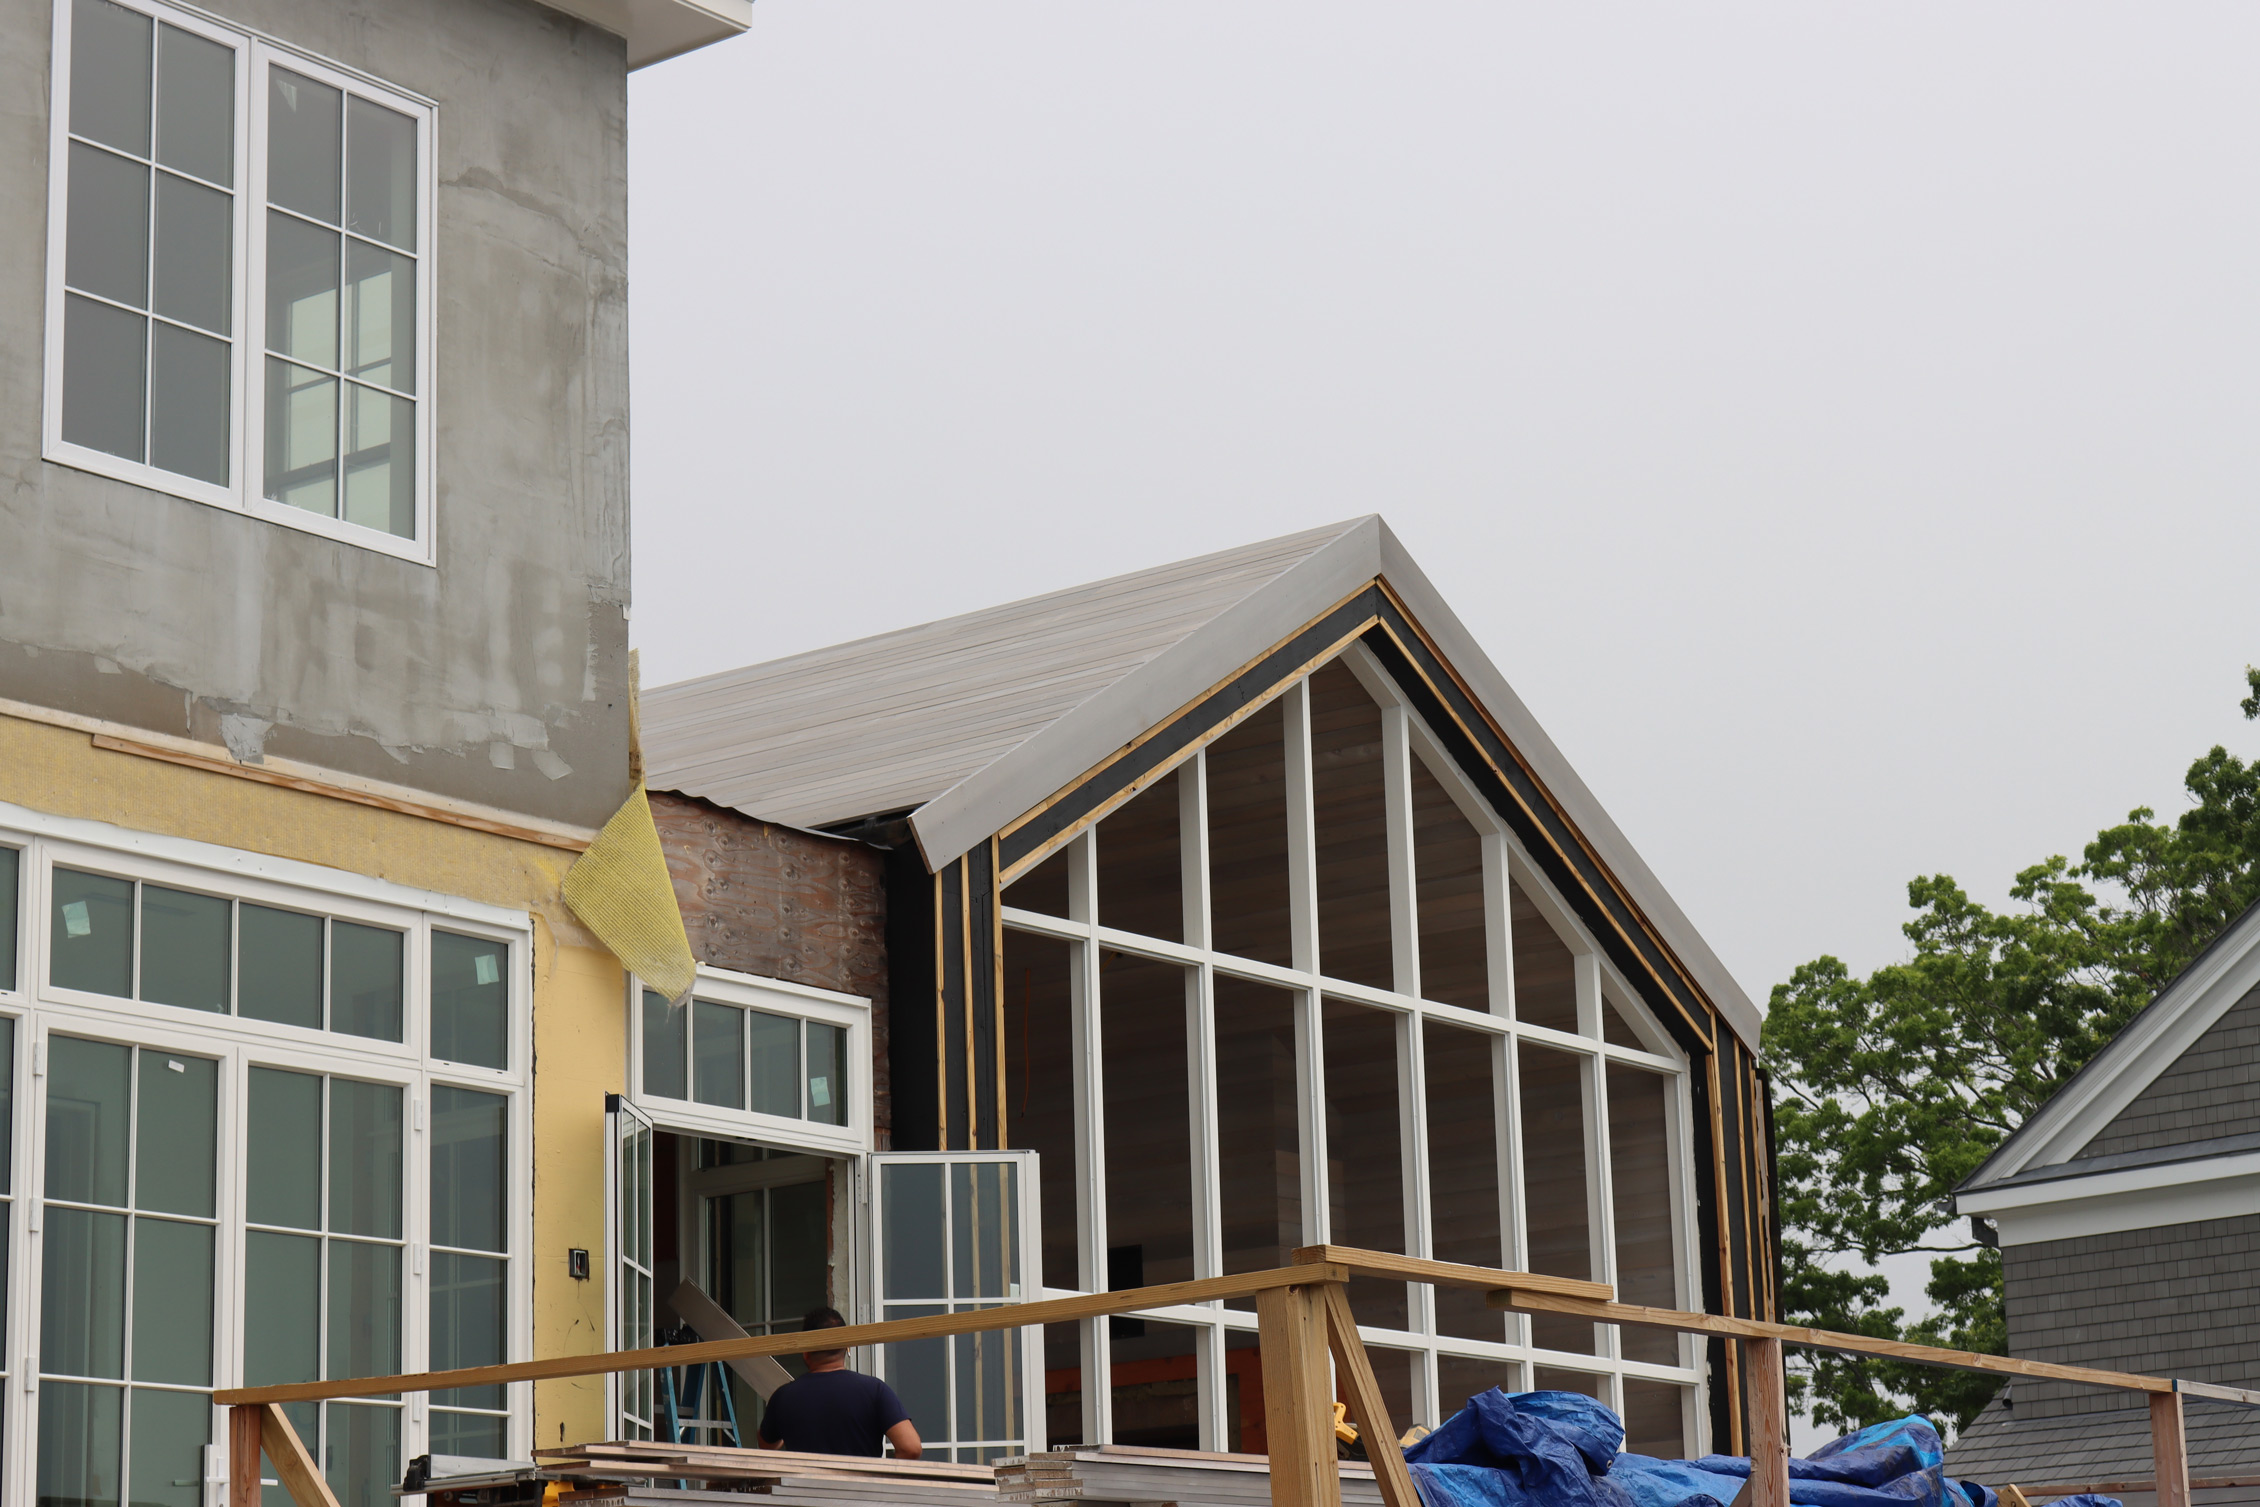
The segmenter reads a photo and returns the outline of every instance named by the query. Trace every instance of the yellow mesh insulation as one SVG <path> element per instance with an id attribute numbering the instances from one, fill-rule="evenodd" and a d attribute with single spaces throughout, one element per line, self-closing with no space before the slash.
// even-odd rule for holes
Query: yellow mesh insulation
<path id="1" fill-rule="evenodd" d="M 563 897 L 572 910 L 644 985 L 674 1001 L 690 991 L 695 977 L 695 963 L 676 902 L 646 790 L 640 783 L 568 872 L 562 884 Z"/>

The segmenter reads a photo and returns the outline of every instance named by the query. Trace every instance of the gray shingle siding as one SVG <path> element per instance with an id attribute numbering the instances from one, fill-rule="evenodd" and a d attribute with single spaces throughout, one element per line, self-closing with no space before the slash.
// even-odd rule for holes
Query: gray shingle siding
<path id="1" fill-rule="evenodd" d="M 2194 1044 L 2082 1149 L 2082 1159 L 2260 1131 L 2260 989 L 2236 1003 Z"/>

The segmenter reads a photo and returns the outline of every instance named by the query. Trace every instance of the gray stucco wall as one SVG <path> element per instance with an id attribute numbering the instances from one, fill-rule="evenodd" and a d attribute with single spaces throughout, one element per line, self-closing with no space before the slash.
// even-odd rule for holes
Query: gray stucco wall
<path id="1" fill-rule="evenodd" d="M 437 569 L 42 461 L 40 457 L 52 0 L 0 0 L 0 696 L 208 741 L 263 742 L 264 752 L 557 820 L 598 825 L 625 794 L 628 559 L 625 64 L 622 39 L 525 0 L 204 0 L 211 12 L 437 100 L 435 433 Z"/>
<path id="2" fill-rule="evenodd" d="M 2183 1144 L 2260 1131 L 2260 989 L 2235 1004 L 2079 1153 L 2084 1158 Z"/>

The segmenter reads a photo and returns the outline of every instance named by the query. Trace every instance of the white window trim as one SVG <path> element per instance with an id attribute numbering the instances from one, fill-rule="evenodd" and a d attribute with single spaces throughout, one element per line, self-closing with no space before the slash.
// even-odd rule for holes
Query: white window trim
<path id="1" fill-rule="evenodd" d="M 171 0 L 118 0 L 126 6 L 228 46 L 237 54 L 231 341 L 230 485 L 222 487 L 72 443 L 62 437 L 64 275 L 67 239 L 72 0 L 55 0 L 53 24 L 42 452 L 45 460 L 429 566 L 436 565 L 434 337 L 437 301 L 433 259 L 437 102 Z M 274 64 L 376 99 L 418 121 L 417 240 L 416 536 L 410 540 L 274 502 L 263 496 L 264 438 L 266 153 L 265 70 Z M 343 496 L 343 432 L 341 426 L 339 496 Z"/>
<path id="2" fill-rule="evenodd" d="M 699 965 L 691 998 L 848 1028 L 848 1124 L 839 1126 L 652 1095 L 643 1092 L 642 982 L 631 976 L 628 982 L 628 1100 L 660 1130 L 710 1138 L 743 1141 L 834 1156 L 853 1156 L 875 1150 L 871 1017 L 870 999 L 807 985 Z"/>

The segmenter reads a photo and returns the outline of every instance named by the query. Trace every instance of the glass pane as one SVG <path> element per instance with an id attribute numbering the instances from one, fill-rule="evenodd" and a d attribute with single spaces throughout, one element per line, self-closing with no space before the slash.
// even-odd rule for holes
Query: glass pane
<path id="1" fill-rule="evenodd" d="M 1499 1160 L 1499 1117 L 1493 1070 L 1496 1045 L 1491 1037 L 1430 1021 L 1423 1023 L 1432 1251 L 1437 1259 L 1491 1268 L 1505 1267 L 1501 1191 L 1505 1182 Z M 1487 1309 L 1482 1291 L 1438 1285 L 1433 1293 L 1438 1333 L 1499 1342 L 1506 1339 L 1504 1314 Z"/>
<path id="2" fill-rule="evenodd" d="M 937 1338 L 883 1346 L 883 1373 L 924 1441 L 951 1439 L 948 1403 L 949 1339 Z M 944 1312 L 941 1305 L 889 1304 L 882 1310 L 885 1320 L 897 1320 Z M 795 1447 L 789 1436 L 784 1442 L 786 1449 Z"/>
<path id="3" fill-rule="evenodd" d="M 210 1440 L 212 1407 L 208 1394 L 135 1389 L 132 1395 L 130 1482 L 129 1498 L 135 1507 L 202 1507 L 203 1448 Z"/>
<path id="4" fill-rule="evenodd" d="M 688 1006 L 672 1004 L 654 991 L 642 991 L 643 1023 L 642 1093 L 677 1099 L 687 1099 L 686 1073 Z"/>
<path id="5" fill-rule="evenodd" d="M 1583 1058 L 1525 1043 L 1519 1047 L 1520 1104 L 1528 1263 L 1532 1272 L 1588 1280 L 1595 1278 L 1587 1152 L 1585 1068 Z M 1569 1315 L 1540 1313 L 1530 1317 L 1532 1341 L 1540 1347 L 1582 1354 L 1596 1354 L 1592 1323 Z"/>
<path id="6" fill-rule="evenodd" d="M 1068 867 L 1070 850 L 1064 847 L 1006 887 L 1002 902 L 1006 906 L 1063 918 L 1068 915 Z"/>
<path id="7" fill-rule="evenodd" d="M 1495 1388 L 1511 1394 L 1528 1390 L 1523 1363 L 1487 1358 L 1439 1354 L 1437 1361 L 1439 1422 L 1462 1410 L 1473 1397 Z"/>
<path id="8" fill-rule="evenodd" d="M 430 1451 L 435 1454 L 448 1454 L 483 1459 L 505 1458 L 507 1451 L 505 1418 L 489 1414 L 454 1413 L 435 1408 L 430 1417 Z"/>
<path id="9" fill-rule="evenodd" d="M 1416 755 L 1411 761 L 1411 787 L 1421 994 L 1424 998 L 1483 1012 L 1491 1010 L 1487 948 L 1486 901 L 1482 839 L 1444 787 Z"/>
<path id="10" fill-rule="evenodd" d="M 1327 998 L 1323 1004 L 1328 1180 L 1332 1240 L 1343 1245 L 1401 1253 L 1405 1248 L 1403 1147 L 1400 1120 L 1398 1017 L 1367 1007 Z M 1361 1321 L 1391 1328 L 1408 1327 L 1407 1285 L 1353 1276 L 1347 1292 Z"/>
<path id="11" fill-rule="evenodd" d="M 234 53 L 229 47 L 170 25 L 159 27 L 156 156 L 161 163 L 226 187 L 233 185 Z"/>
<path id="12" fill-rule="evenodd" d="M 258 1294 L 258 1301 L 245 1308 L 245 1375 L 247 1384 L 260 1385 L 317 1379 L 319 1368 L 321 1242 L 315 1237 L 252 1231 L 245 1236 L 245 1292 Z"/>
<path id="13" fill-rule="evenodd" d="M 403 936 L 398 932 L 341 921 L 331 922 L 331 1030 L 394 1042 L 403 1040 Z"/>
<path id="14" fill-rule="evenodd" d="M 327 1403 L 328 1441 L 324 1462 L 325 1475 L 341 1507 L 397 1507 L 390 1490 L 404 1469 L 400 1457 L 401 1409 L 361 1404 Z"/>
<path id="15" fill-rule="evenodd" d="M 348 102 L 348 151 L 349 229 L 411 252 L 415 249 L 416 225 L 415 165 L 416 157 L 416 123 L 412 118 L 354 96 Z"/>
<path id="16" fill-rule="evenodd" d="M 249 1096 L 247 1219 L 253 1223 L 316 1229 L 321 1228 L 321 1077 L 260 1067 L 250 1069 Z"/>
<path id="17" fill-rule="evenodd" d="M 106 0 L 75 0 L 72 16 L 71 132 L 144 156 L 149 148 L 151 95 L 151 21 L 147 16 Z"/>
<path id="18" fill-rule="evenodd" d="M 1346 666 L 1336 661 L 1310 676 L 1311 759 L 1321 964 L 1324 973 L 1379 988 L 1394 988 L 1387 820 L 1380 709 Z"/>
<path id="19" fill-rule="evenodd" d="M 1686 1388 L 1667 1383 L 1628 1377 L 1623 1380 L 1623 1418 L 1626 1434 L 1624 1447 L 1627 1451 L 1664 1459 L 1682 1459 L 1687 1451 L 1683 1407 Z"/>
<path id="20" fill-rule="evenodd" d="M 51 1382 L 40 1383 L 39 1445 L 37 1494 L 41 1507 L 99 1507 L 120 1502 L 123 1388 Z"/>
<path id="21" fill-rule="evenodd" d="M 1518 883 L 1512 883 L 1510 905 L 1516 1018 L 1520 1021 L 1566 1032 L 1575 1032 L 1578 1028 L 1574 954 Z"/>
<path id="22" fill-rule="evenodd" d="M 17 974 L 17 950 L 18 884 L 20 857 L 18 850 L 0 847 L 0 992 L 20 988 Z M 6 1157 L 0 1154 L 0 1193 L 6 1190 Z M 5 1136 L 5 1116 L 0 1114 L 0 1138 Z"/>
<path id="23" fill-rule="evenodd" d="M 1615 995 L 1614 987 L 1610 986 L 1603 990 L 1603 1038 L 1610 1043 L 1641 1050 L 1651 1050 L 1649 1044 L 1630 1022 L 1631 1011 Z"/>
<path id="24" fill-rule="evenodd" d="M 946 1297 L 943 1243 L 935 1237 L 944 1227 L 944 1165 L 937 1163 L 888 1163 L 882 1166 L 882 1221 L 884 1229 L 884 1295 L 890 1299 Z"/>
<path id="25" fill-rule="evenodd" d="M 330 1230 L 341 1233 L 396 1239 L 402 1234 L 403 1090 L 394 1086 L 334 1078 L 330 1080 L 329 1197 Z"/>
<path id="26" fill-rule="evenodd" d="M 313 1402 L 291 1402 L 281 1406 L 296 1435 L 312 1453 L 318 1449 L 320 1404 Z M 270 1461 L 263 1468 L 263 1473 L 272 1484 L 263 1484 L 260 1501 L 261 1507 L 296 1507 L 288 1489 L 273 1481 L 272 1466 Z"/>
<path id="27" fill-rule="evenodd" d="M 847 1124 L 847 1028 L 811 1022 L 806 1027 L 808 1042 L 808 1077 L 807 1118 L 816 1123 L 838 1125 Z"/>
<path id="28" fill-rule="evenodd" d="M 774 1188 L 769 1193 L 771 1253 L 771 1315 L 785 1329 L 797 1327 L 802 1315 L 828 1301 L 830 1269 L 830 1204 L 826 1184 L 822 1179 Z"/>
<path id="29" fill-rule="evenodd" d="M 433 1129 L 431 1183 L 431 1238 L 432 1244 L 500 1252 L 506 1249 L 506 1098 L 500 1095 L 437 1085 L 433 1086 Z"/>
<path id="30" fill-rule="evenodd" d="M 146 1001 L 226 1014 L 229 1003 L 230 903 L 225 899 L 147 885 L 142 886 L 141 998 Z"/>
<path id="31" fill-rule="evenodd" d="M 1077 1122 L 1072 1054 L 1074 977 L 1071 961 L 1075 944 L 1006 929 L 1004 933 L 1002 1003 L 1005 1062 L 1004 1092 L 1013 1147 L 1039 1153 L 1042 1268 L 1058 1286 L 1080 1287 L 1075 1184 Z"/>
<path id="32" fill-rule="evenodd" d="M 1005 1330 L 956 1336 L 952 1341 L 956 1371 L 956 1437 L 963 1440 L 1006 1441 L 1022 1436 L 1019 1379 L 1021 1331 Z M 960 1451 L 959 1460 L 970 1462 L 993 1457 L 989 1451 Z M 1198 1445 L 1197 1430 L 1191 1445 Z"/>
<path id="33" fill-rule="evenodd" d="M 153 300 L 155 311 L 222 335 L 229 333 L 232 276 L 232 196 L 166 172 L 157 177 L 156 218 L 156 257 Z"/>
<path id="34" fill-rule="evenodd" d="M 430 1368 L 440 1370 L 499 1364 L 505 1360 L 505 1263 L 499 1259 L 434 1251 L 431 1256 Z M 505 1406 L 505 1387 L 495 1386 L 434 1392 L 431 1399 L 434 1406 L 448 1405 L 500 1409 Z"/>
<path id="35" fill-rule="evenodd" d="M 349 522 L 404 538 L 414 537 L 415 423 L 413 402 L 349 382 L 346 387 L 343 517 Z"/>
<path id="36" fill-rule="evenodd" d="M 55 986 L 123 997 L 131 995 L 132 919 L 132 882 L 58 867 L 53 870 L 50 980 Z"/>
<path id="37" fill-rule="evenodd" d="M 0 1018 L 0 1196 L 12 1192 L 12 1166 L 13 1058 L 15 1043 L 15 1021 L 11 1018 Z M 0 1284 L 0 1293 L 7 1291 L 5 1284 Z M 4 1313 L 0 1313 L 0 1323 L 4 1323 Z"/>
<path id="38" fill-rule="evenodd" d="M 135 1380 L 203 1385 L 212 1383 L 214 1259 L 212 1226 L 142 1217 L 135 1220 L 132 1374 Z"/>
<path id="39" fill-rule="evenodd" d="M 322 367 L 336 367 L 338 358 L 339 318 L 340 235 L 278 211 L 268 211 L 267 278 L 267 348 L 274 353 Z"/>
<path id="40" fill-rule="evenodd" d="M 952 1227 L 952 1295 L 957 1298 L 1009 1298 L 1017 1296 L 1019 1240 L 1016 1165 L 999 1162 L 956 1163 L 951 1167 Z"/>
<path id="41" fill-rule="evenodd" d="M 1194 1330 L 1190 1326 L 1134 1320 L 1138 1333 L 1122 1335 L 1123 1321 L 1117 1321 L 1111 1381 L 1114 1443 L 1143 1447 L 1194 1449 L 1199 1447 L 1197 1357 Z"/>
<path id="42" fill-rule="evenodd" d="M 1214 983 L 1220 1200 L 1224 1273 L 1271 1269 L 1287 1264 L 1288 1252 L 1304 1243 L 1294 995 L 1287 991 L 1217 974 Z M 1254 1298 L 1227 1299 L 1228 1306 L 1253 1310 Z"/>
<path id="43" fill-rule="evenodd" d="M 1100 823 L 1096 833 L 1098 875 L 1097 918 L 1104 926 L 1174 941 L 1184 940 L 1183 895 L 1179 834 L 1180 776 L 1173 772 L 1154 783 Z"/>
<path id="44" fill-rule="evenodd" d="M 51 1206 L 44 1213 L 40 1370 L 61 1375 L 117 1378 L 123 1375 L 127 1216 Z"/>
<path id="45" fill-rule="evenodd" d="M 124 1206 L 127 1201 L 130 1048 L 57 1035 L 49 1039 L 46 1125 L 45 1194 L 51 1200 Z"/>
<path id="46" fill-rule="evenodd" d="M 398 1246 L 334 1239 L 328 1242 L 329 1280 L 327 1333 L 328 1337 L 327 1376 L 334 1378 L 392 1374 L 400 1371 L 401 1251 Z"/>
<path id="47" fill-rule="evenodd" d="M 66 234 L 66 281 L 69 286 L 137 308 L 146 308 L 149 241 L 149 168 L 87 144 L 74 142 L 70 148 L 68 220 Z"/>
<path id="48" fill-rule="evenodd" d="M 270 357 L 267 363 L 266 427 L 264 495 L 269 499 L 324 516 L 336 517 L 337 487 L 337 380 Z"/>
<path id="49" fill-rule="evenodd" d="M 144 459 L 144 401 L 147 319 L 74 294 L 65 298 L 64 400 L 62 430 L 65 441 L 136 461 Z"/>
<path id="50" fill-rule="evenodd" d="M 136 1207 L 146 1211 L 209 1217 L 214 1216 L 218 1063 L 214 1060 L 141 1049 L 136 1134 Z"/>
<path id="51" fill-rule="evenodd" d="M 1681 1308 L 1674 1252 L 1671 1160 L 1668 1145 L 1668 1083 L 1662 1075 L 1610 1063 L 1607 1076 L 1617 1290 L 1620 1302 L 1664 1308 Z M 1620 1353 L 1624 1358 L 1668 1365 L 1680 1364 L 1678 1335 L 1667 1330 L 1628 1326 L 1621 1328 Z"/>
<path id="52" fill-rule="evenodd" d="M 150 465 L 219 486 L 229 481 L 232 438 L 230 423 L 231 383 L 230 348 L 226 342 L 158 322 L 152 329 L 152 388 L 150 400 Z"/>
<path id="53" fill-rule="evenodd" d="M 751 1077 L 750 1107 L 753 1111 L 788 1117 L 801 1116 L 801 1024 L 797 1020 L 753 1010 L 746 1017 L 750 1037 Z"/>
<path id="54" fill-rule="evenodd" d="M 507 1067 L 508 944 L 435 930 L 431 935 L 432 1001 L 432 1055 L 442 1059 L 501 1069 Z"/>
<path id="55" fill-rule="evenodd" d="M 280 67 L 269 69 L 269 132 L 268 195 L 270 201 L 335 226 L 339 221 L 341 91 Z"/>
<path id="56" fill-rule="evenodd" d="M 1208 749 L 1206 759 L 1210 836 L 1212 935 L 1218 950 L 1285 966 L 1292 966 L 1288 895 L 1286 795 L 1283 747 L 1284 714 L 1279 704 L 1259 709 Z"/>
<path id="57" fill-rule="evenodd" d="M 1197 974 L 1180 966 L 1103 953 L 1100 987 L 1101 1041 L 1104 1058 L 1105 1191 L 1108 1238 L 1106 1285 L 1111 1289 L 1186 1279 L 1192 1277 L 1192 1154 L 1189 1125 L 1186 1039 L 1188 991 L 1197 986 Z"/>
<path id="58" fill-rule="evenodd" d="M 737 1109 L 745 1108 L 745 1063 L 742 1030 L 744 1011 L 704 1001 L 692 1002 L 694 1057 L 694 1096 L 698 1102 Z"/>
<path id="59" fill-rule="evenodd" d="M 240 1016 L 318 1029 L 322 1022 L 322 918 L 247 904 L 238 906 L 239 946 L 237 1012 Z"/>

